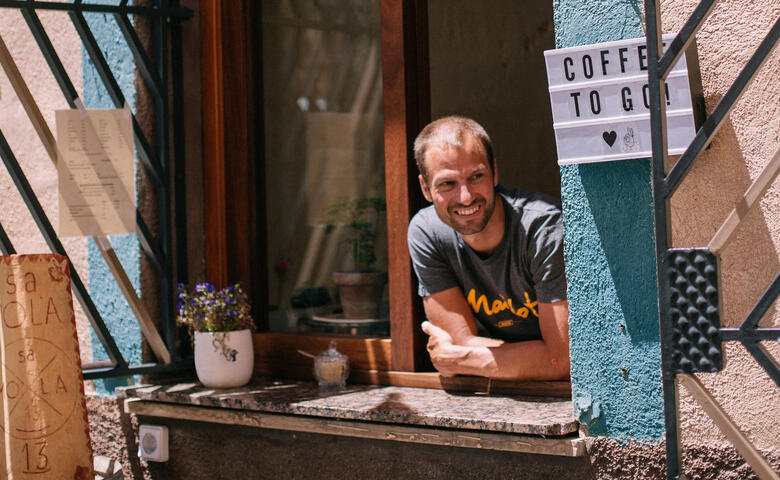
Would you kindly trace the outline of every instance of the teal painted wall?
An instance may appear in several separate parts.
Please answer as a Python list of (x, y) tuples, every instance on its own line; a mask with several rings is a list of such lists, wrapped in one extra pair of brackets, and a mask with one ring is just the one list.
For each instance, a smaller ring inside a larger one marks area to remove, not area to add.
[[(88, 241), (89, 291), (96, 306), (126, 360), (133, 365), (141, 362), (141, 336), (139, 324), (91, 237)], [(135, 71), (132, 54), (114, 20), (110, 15), (86, 13), (85, 17), (126, 99), (134, 111), (136, 94), (134, 85)], [(84, 87), (83, 100), (86, 108), (116, 108), (86, 51), (82, 48), (83, 81)], [(134, 234), (126, 235), (112, 235), (110, 239), (115, 251), (138, 294), (140, 295), (140, 248), (138, 240)], [(115, 387), (129, 385), (133, 378), (113, 378), (94, 382), (101, 393), (113, 393)], [(93, 357), (96, 360), (108, 358), (97, 336), (92, 332)]]
[[(561, 167), (565, 238), (565, 254), (569, 286), (572, 383), (575, 413), (589, 435), (651, 441), (660, 440), (664, 434), (653, 215), (650, 159), (631, 160)], [(554, 7), (556, 49), (642, 36), (642, 0), (555, 0)]]

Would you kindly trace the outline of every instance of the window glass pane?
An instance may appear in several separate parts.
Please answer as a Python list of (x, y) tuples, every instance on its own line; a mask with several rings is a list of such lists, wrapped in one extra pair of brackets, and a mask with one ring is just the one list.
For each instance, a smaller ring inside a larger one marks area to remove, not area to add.
[[(376, 235), (375, 261), (369, 267), (378, 271), (386, 271), (385, 216), (373, 210), (384, 195), (384, 170), (379, 1), (351, 0), (308, 1), (276, 0), (262, 2), (264, 111), (269, 303), (270, 329), (275, 330), (363, 333), (387, 332), (386, 303), (378, 313), (364, 314), (369, 320), (345, 322), (331, 276), (332, 271), (357, 269), (350, 250), (355, 229), (348, 226), (354, 221), (348, 216), (328, 217), (329, 208), (342, 202), (369, 198), (367, 213), (357, 221), (359, 228), (369, 222), (363, 237)], [(363, 242), (358, 249), (359, 260), (371, 260)]]
[(432, 119), (455, 113), (470, 117), (485, 127), (493, 142), (499, 168), (499, 179), (503, 185), (548, 193), (560, 196), (560, 178), (556, 154), (543, 51), (554, 48), (553, 13), (551, 0), (492, 0), (488, 2), (476, 2), (472, 0), (428, 0), (431, 101)]

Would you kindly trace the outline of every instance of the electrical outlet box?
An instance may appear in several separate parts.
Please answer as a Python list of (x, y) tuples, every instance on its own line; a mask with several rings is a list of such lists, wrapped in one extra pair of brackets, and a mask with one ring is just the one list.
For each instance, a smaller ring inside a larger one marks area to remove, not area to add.
[(138, 441), (139, 447), (139, 457), (148, 461), (163, 462), (167, 461), (169, 457), (168, 430), (167, 426), (149, 425), (139, 425), (139, 437)]

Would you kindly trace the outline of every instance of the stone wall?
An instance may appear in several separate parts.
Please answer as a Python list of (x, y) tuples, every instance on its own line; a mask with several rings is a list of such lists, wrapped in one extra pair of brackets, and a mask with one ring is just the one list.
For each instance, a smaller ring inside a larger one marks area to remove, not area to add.
[[(574, 458), (514, 453), (345, 437), (153, 418), (138, 418), (121, 413), (120, 403), (114, 397), (90, 396), (87, 400), (94, 453), (115, 458), (122, 462), (125, 479), (163, 480), (170, 479), (212, 480), (242, 478), (294, 479), (390, 478), (407, 479), (467, 479), (504, 478), (536, 480), (613, 480), (626, 479), (665, 480), (664, 443), (623, 442), (602, 438), (590, 439), (585, 457)], [(727, 447), (697, 446), (685, 450), (686, 474), (690, 480), (731, 480), (756, 478), (735, 450)], [(169, 426), (170, 460), (164, 463), (146, 462), (137, 458), (137, 427), (139, 423)], [(780, 468), (780, 453), (766, 452), (775, 469)]]

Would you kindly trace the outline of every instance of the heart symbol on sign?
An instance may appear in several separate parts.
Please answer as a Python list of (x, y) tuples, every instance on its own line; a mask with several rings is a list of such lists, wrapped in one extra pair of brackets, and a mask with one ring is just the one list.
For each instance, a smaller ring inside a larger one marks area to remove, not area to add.
[(611, 131), (607, 132), (603, 132), (602, 136), (605, 142), (611, 147), (613, 146), (616, 140), (617, 136), (616, 132), (614, 131)]

